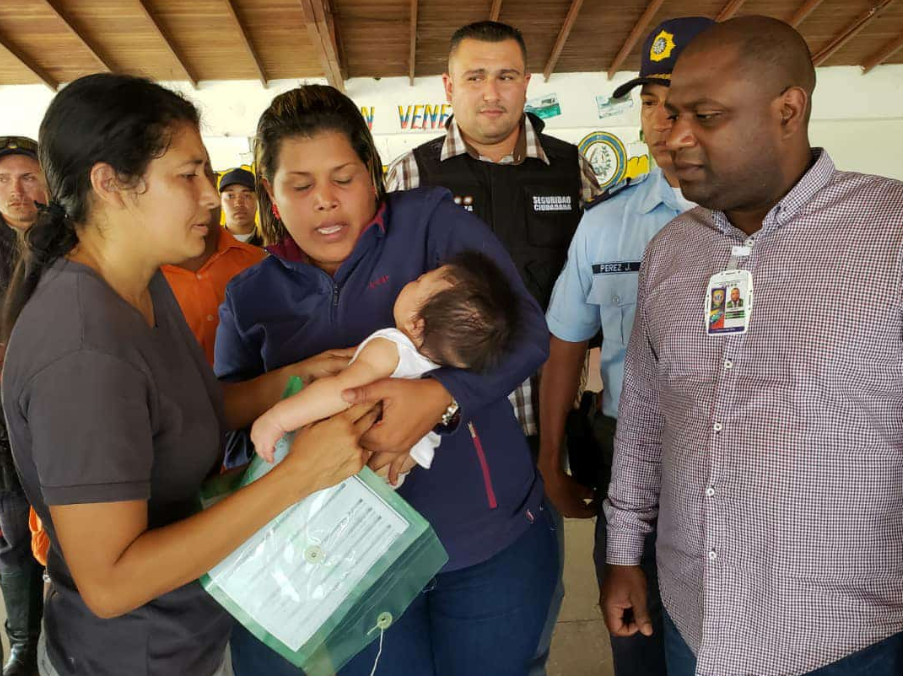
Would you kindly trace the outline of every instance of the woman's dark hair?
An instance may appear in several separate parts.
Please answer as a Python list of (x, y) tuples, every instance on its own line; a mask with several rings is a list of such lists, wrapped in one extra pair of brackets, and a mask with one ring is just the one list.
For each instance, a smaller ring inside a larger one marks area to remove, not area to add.
[(54, 97), (40, 125), (39, 138), (39, 161), (45, 176), (51, 201), (50, 207), (42, 208), (35, 223), (25, 234), (25, 249), (14, 274), (5, 300), (3, 334), (7, 340), (18, 316), (37, 286), (42, 274), (54, 261), (70, 252), (78, 242), (78, 230), (85, 225), (91, 206), (91, 170), (98, 163), (107, 163), (114, 169), (121, 185), (137, 187), (152, 160), (160, 157), (167, 151), (176, 127), (183, 123), (199, 126), (199, 115), (195, 106), (178, 94), (142, 78), (111, 74), (94, 74), (75, 80)]
[(434, 295), (419, 309), (418, 316), (424, 321), (421, 352), (436, 363), (484, 372), (495, 367), (511, 348), (519, 330), (521, 315), (518, 297), (511, 283), (495, 262), (485, 255), (475, 251), (465, 251), (448, 260), (446, 277), (452, 285)]
[[(377, 203), (381, 203), (385, 196), (382, 162), (367, 124), (355, 103), (333, 87), (322, 85), (304, 85), (277, 96), (259, 119), (254, 146), (255, 166), (258, 176), (263, 177), (272, 185), (278, 166), (278, 160), (283, 140), (293, 138), (310, 138), (322, 132), (334, 131), (344, 134), (361, 161), (368, 167), (376, 191)], [(275, 217), (272, 204), (262, 180), (257, 181), (257, 192), (261, 229), (265, 244), (276, 244), (284, 240), (288, 233), (280, 220)]]

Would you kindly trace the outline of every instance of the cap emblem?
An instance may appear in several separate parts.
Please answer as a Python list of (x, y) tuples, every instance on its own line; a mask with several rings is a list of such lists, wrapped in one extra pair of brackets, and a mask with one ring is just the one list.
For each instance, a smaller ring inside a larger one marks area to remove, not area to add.
[(672, 52), (675, 48), (674, 35), (664, 30), (662, 30), (653, 41), (650, 51), (649, 57), (651, 61), (658, 62), (670, 58)]

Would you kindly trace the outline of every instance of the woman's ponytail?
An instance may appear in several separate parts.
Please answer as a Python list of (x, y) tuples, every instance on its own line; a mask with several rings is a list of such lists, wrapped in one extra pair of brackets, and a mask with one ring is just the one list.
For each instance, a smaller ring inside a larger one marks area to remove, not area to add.
[(40, 208), (38, 218), (25, 234), (23, 250), (6, 294), (2, 330), (4, 341), (8, 339), (16, 320), (39, 284), (42, 274), (58, 259), (65, 256), (78, 244), (80, 228), (89, 227), (92, 198), (91, 171), (96, 164), (103, 163), (112, 167), (121, 186), (138, 186), (151, 161), (165, 154), (179, 125), (186, 123), (198, 127), (199, 117), (197, 109), (181, 96), (146, 79), (125, 75), (102, 73), (79, 78), (65, 87), (51, 102), (40, 125), (38, 157), (51, 200), (49, 204)]
[(3, 343), (7, 342), (13, 326), (23, 308), (34, 292), (44, 271), (58, 259), (69, 253), (79, 241), (74, 225), (63, 206), (57, 202), (51, 201), (48, 205), (39, 207), (39, 212), (36, 221), (25, 234), (25, 245), (15, 269), (4, 301), (3, 318)]

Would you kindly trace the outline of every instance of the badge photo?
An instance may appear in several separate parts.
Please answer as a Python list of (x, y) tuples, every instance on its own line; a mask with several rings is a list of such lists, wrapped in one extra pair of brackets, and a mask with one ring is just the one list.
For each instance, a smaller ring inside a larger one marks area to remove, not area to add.
[(705, 322), (707, 335), (714, 336), (732, 334), (744, 334), (748, 329), (752, 312), (753, 295), (752, 290), (752, 274), (746, 270), (727, 270), (711, 277), (707, 288), (705, 304)]

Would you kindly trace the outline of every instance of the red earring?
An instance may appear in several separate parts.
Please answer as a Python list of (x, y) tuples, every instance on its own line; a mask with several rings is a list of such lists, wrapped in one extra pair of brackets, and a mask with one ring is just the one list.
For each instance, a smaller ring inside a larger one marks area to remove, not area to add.
[(276, 219), (281, 220), (281, 217), (278, 208), (275, 203), (273, 203), (271, 208), (272, 212)]

